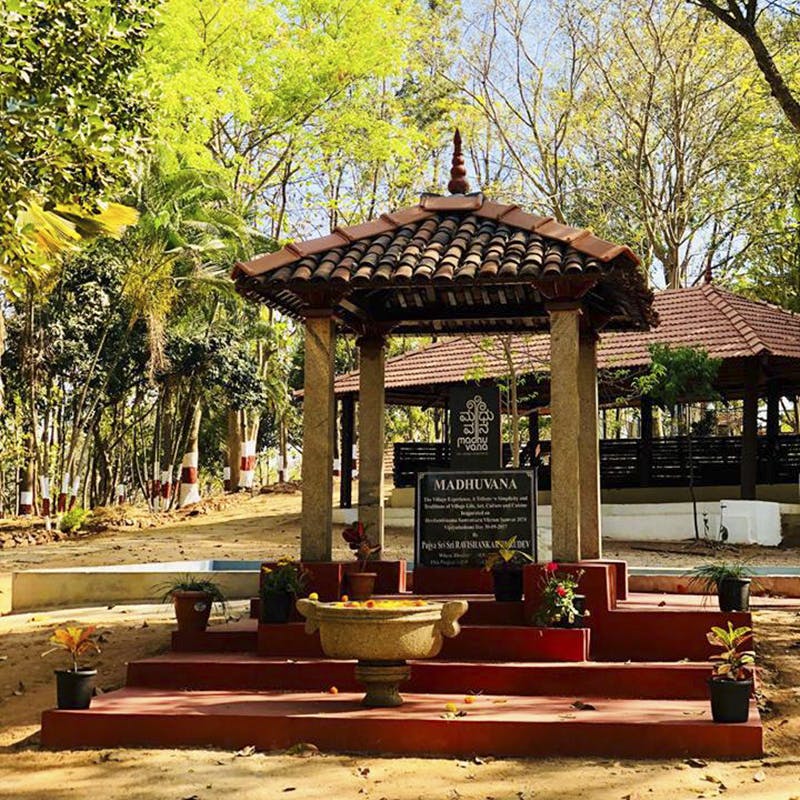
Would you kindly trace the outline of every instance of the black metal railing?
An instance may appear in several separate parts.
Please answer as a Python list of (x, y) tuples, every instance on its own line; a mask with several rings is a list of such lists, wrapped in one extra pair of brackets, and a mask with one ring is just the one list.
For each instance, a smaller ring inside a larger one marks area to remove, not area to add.
[[(600, 440), (601, 485), (606, 488), (618, 488), (686, 486), (690, 464), (688, 439), (672, 437), (653, 440), (650, 444), (636, 439)], [(691, 462), (695, 484), (699, 486), (717, 485), (734, 486), (740, 485), (742, 442), (741, 437), (705, 437), (693, 439), (691, 445)], [(757, 483), (762, 484), (797, 482), (800, 471), (800, 435), (781, 435), (775, 440), (759, 437), (757, 443)], [(448, 446), (443, 443), (395, 443), (394, 448), (394, 486), (399, 487), (414, 486), (419, 472), (450, 468)], [(546, 463), (539, 467), (539, 489), (550, 489), (550, 466)], [(530, 466), (532, 449), (526, 445), (521, 452), (521, 467)], [(511, 446), (505, 443), (503, 450), (504, 464), (509, 466), (511, 459)], [(546, 456), (550, 450), (550, 441), (541, 441), (541, 453)]]

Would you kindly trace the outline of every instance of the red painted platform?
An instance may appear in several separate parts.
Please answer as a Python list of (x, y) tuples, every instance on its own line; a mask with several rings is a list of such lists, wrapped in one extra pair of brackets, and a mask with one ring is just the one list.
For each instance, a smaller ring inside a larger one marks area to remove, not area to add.
[[(253, 619), (213, 627), (201, 634), (173, 634), (173, 654), (129, 664), (127, 689), (98, 697), (87, 712), (45, 712), (41, 739), (46, 747), (210, 745), (236, 748), (251, 744), (268, 751), (308, 740), (324, 750), (446, 755), (664, 757), (691, 755), (718, 758), (748, 758), (762, 755), (762, 728), (754, 704), (747, 725), (713, 725), (706, 693), (711, 649), (704, 635), (713, 624), (751, 625), (750, 614), (721, 614), (706, 598), (628, 594), (626, 568), (622, 562), (588, 562), (562, 566), (568, 571), (585, 570), (580, 586), (591, 612), (588, 629), (541, 629), (529, 625), (537, 604), (543, 566), (525, 567), (525, 597), (522, 603), (495, 603), (490, 596), (466, 594), (471, 606), (459, 637), (447, 640), (439, 659), (412, 663), (412, 677), (403, 689), (408, 702), (399, 709), (361, 709), (353, 662), (322, 659), (318, 635), (306, 636), (303, 624), (260, 625)], [(468, 712), (465, 718), (444, 717), (444, 704), (455, 701)], [(464, 570), (447, 578), (454, 585), (471, 578)], [(594, 711), (579, 711), (571, 706), (577, 700), (596, 706)], [(462, 704), (466, 694), (480, 695), (476, 704)], [(332, 684), (341, 691), (337, 696), (325, 693)], [(423, 574), (421, 584), (434, 578)], [(331, 572), (332, 585), (340, 576)]]
[[(129, 687), (96, 699), (89, 711), (46, 711), (43, 716), (42, 745), (51, 748), (142, 746), (202, 746), (212, 744), (229, 749), (252, 745), (262, 750), (284, 749), (300, 742), (311, 742), (323, 750), (426, 755), (565, 756), (592, 756), (636, 758), (695, 756), (711, 758), (748, 758), (762, 751), (762, 731), (754, 706), (748, 724), (719, 726), (709, 722), (708, 702), (693, 700), (648, 700), (581, 698), (597, 710), (581, 711), (573, 709), (574, 697), (481, 696), (474, 704), (465, 705), (460, 695), (405, 694), (406, 703), (398, 709), (363, 709), (356, 694), (289, 693), (202, 691), (182, 692)], [(461, 718), (446, 718), (445, 703), (458, 703), (468, 714)]]
[[(612, 698), (668, 699), (703, 699), (707, 697), (706, 681), (711, 671), (707, 663), (684, 663), (674, 664), (652, 663), (605, 664), (597, 662), (565, 663), (504, 662), (500, 663), (444, 661), (412, 661), (411, 680), (403, 686), (409, 691), (420, 693), (479, 693), (542, 696), (562, 694), (567, 686), (575, 698), (590, 696)], [(332, 685), (343, 691), (359, 691), (354, 675), (354, 662), (319, 659), (264, 658), (254, 654), (212, 654), (175, 653), (132, 662), (128, 665), (127, 686), (169, 689), (266, 691), (279, 689), (311, 691), (325, 691)]]

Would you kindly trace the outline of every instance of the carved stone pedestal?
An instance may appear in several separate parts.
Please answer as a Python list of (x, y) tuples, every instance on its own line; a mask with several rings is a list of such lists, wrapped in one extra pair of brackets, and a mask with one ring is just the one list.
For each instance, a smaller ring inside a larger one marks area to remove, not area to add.
[(356, 679), (366, 687), (366, 694), (361, 703), (366, 707), (395, 707), (401, 705), (404, 701), (399, 692), (399, 685), (410, 678), (411, 668), (405, 661), (359, 661), (355, 668)]

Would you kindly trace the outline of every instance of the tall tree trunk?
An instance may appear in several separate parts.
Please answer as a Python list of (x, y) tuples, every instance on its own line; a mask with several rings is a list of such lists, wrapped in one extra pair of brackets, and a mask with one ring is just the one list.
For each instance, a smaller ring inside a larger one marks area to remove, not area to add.
[(279, 421), (279, 458), (278, 483), (285, 483), (288, 478), (288, 444), (287, 427), (285, 418), (282, 414)]
[(239, 488), (251, 491), (253, 485), (256, 456), (256, 439), (260, 420), (260, 416), (255, 411), (242, 410), (241, 436), (242, 444)]
[(163, 393), (161, 411), (161, 432), (159, 470), (158, 478), (159, 482), (160, 496), (158, 507), (162, 510), (167, 510), (171, 503), (173, 489), (172, 485), (174, 474), (174, 460), (173, 451), (177, 437), (176, 424), (173, 399), (174, 391), (172, 385), (168, 382)]
[(199, 439), (202, 410), (201, 402), (197, 400), (193, 409), (188, 436), (182, 463), (181, 479), (178, 505), (182, 508), (200, 501), (198, 477)]
[(241, 412), (235, 409), (229, 408), (227, 414), (227, 462), (225, 482), (225, 490), (235, 492), (239, 490), (240, 484), (242, 445), (240, 436)]

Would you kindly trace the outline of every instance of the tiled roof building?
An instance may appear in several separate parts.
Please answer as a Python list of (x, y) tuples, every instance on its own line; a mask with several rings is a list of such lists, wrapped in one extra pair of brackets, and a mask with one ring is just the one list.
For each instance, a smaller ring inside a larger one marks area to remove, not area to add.
[[(800, 387), (800, 316), (773, 305), (740, 296), (711, 284), (698, 287), (663, 291), (655, 294), (653, 305), (660, 319), (659, 327), (648, 331), (609, 332), (602, 335), (598, 347), (598, 367), (602, 370), (644, 367), (650, 362), (649, 347), (655, 342), (704, 348), (712, 357), (723, 359), (720, 375), (721, 387), (732, 397), (740, 396), (742, 383), (741, 368), (745, 359), (758, 358), (767, 366), (764, 377), (771, 370), (779, 376), (785, 388)], [(479, 337), (445, 338), (424, 348), (387, 360), (385, 382), (388, 398), (396, 402), (413, 402), (441, 392), (442, 384), (462, 382), (465, 376), (491, 378), (507, 375), (508, 369), (500, 343)], [(521, 373), (549, 370), (550, 338), (546, 334), (514, 337), (512, 349), (516, 369)], [(335, 391), (339, 395), (358, 391), (358, 376), (356, 372), (336, 378)]]
[[(546, 299), (561, 299), (564, 293), (586, 295), (586, 300), (610, 327), (643, 329), (656, 322), (650, 306), (651, 295), (635, 254), (626, 246), (609, 243), (586, 230), (563, 225), (551, 217), (528, 214), (515, 205), (498, 204), (479, 193), (453, 196), (423, 195), (418, 205), (387, 214), (358, 226), (339, 228), (325, 237), (293, 244), (238, 265), (233, 272), (238, 291), (298, 318), (316, 306), (334, 306), (340, 322), (358, 331), (361, 318), (380, 319), (396, 333), (467, 333), (490, 329), (534, 330), (547, 328)], [(429, 320), (432, 307), (437, 312), (435, 321)]]

